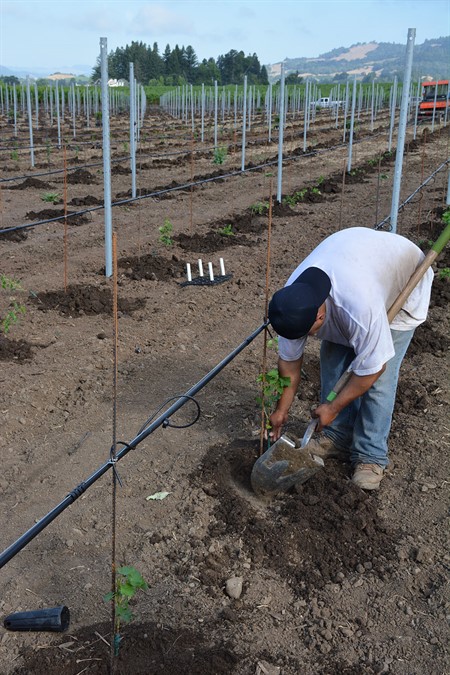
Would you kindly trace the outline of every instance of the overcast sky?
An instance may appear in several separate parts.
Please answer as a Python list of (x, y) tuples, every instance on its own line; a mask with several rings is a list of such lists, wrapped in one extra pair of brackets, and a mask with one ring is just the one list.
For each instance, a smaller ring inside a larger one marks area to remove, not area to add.
[(152, 46), (157, 41), (161, 54), (167, 45), (192, 45), (199, 59), (219, 56), (233, 49), (257, 54), (262, 64), (277, 63), (287, 57), (313, 57), (341, 46), (348, 47), (357, 42), (393, 42), (406, 44), (408, 28), (416, 28), (416, 44), (450, 34), (450, 0), (149, 0), (0, 0), (0, 65), (10, 68), (48, 67), (49, 73), (77, 65), (94, 66), (98, 55), (100, 37), (107, 37), (108, 52), (137, 40)]

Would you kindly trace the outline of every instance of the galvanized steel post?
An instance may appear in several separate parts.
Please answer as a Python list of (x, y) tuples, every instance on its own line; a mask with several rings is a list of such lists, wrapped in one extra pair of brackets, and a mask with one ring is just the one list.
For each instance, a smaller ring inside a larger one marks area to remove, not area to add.
[(108, 86), (107, 38), (100, 38), (101, 76), (102, 108), (103, 151), (104, 191), (105, 240), (105, 274), (108, 278), (112, 276), (112, 219), (111, 196), (111, 177), (110, 154), (110, 136), (109, 113)]
[(34, 86), (35, 102), (35, 127), (37, 131), (39, 128), (39, 99), (37, 83), (35, 82)]
[(59, 91), (58, 82), (56, 79), (55, 84), (55, 99), (56, 107), (57, 125), (57, 129), (58, 147), (60, 150), (61, 146), (61, 125), (60, 112)]
[(27, 100), (28, 118), (29, 124), (30, 146), (30, 155), (31, 167), (34, 167), (34, 153), (33, 134), (32, 111), (31, 107), (31, 103), (30, 82), (27, 76)]
[(356, 78), (355, 74), (354, 79), (352, 93), (352, 103), (350, 124), (349, 143), (348, 160), (347, 167), (347, 171), (350, 172), (352, 164), (352, 154), (353, 144), (354, 124), (355, 115), (356, 97), (357, 87)]
[(241, 167), (241, 171), (245, 171), (245, 154), (246, 132), (246, 115), (247, 93), (247, 77), (245, 74), (244, 79), (244, 92), (243, 99), (242, 132), (242, 154)]
[(217, 126), (218, 120), (218, 86), (217, 79), (214, 83), (214, 150), (218, 149), (217, 148), (218, 136)]
[(284, 62), (281, 65), (280, 92), (279, 128), (278, 158), (277, 188), (277, 202), (281, 204), (282, 194), (282, 179), (283, 157), (283, 140), (284, 122), (285, 114), (284, 116), (285, 92), (285, 79)]
[(413, 55), (415, 36), (416, 32), (414, 28), (408, 29), (406, 59), (405, 72), (402, 95), (397, 143), (396, 157), (394, 179), (390, 222), (392, 232), (396, 232), (401, 180), (404, 149), (406, 131), (408, 108), (408, 102), (410, 86)]
[(395, 123), (396, 98), (397, 96), (397, 76), (394, 77), (393, 87), (390, 94), (390, 101), (391, 109), (390, 124), (389, 135), (388, 148), (389, 153), (392, 147), (393, 131)]
[(130, 165), (132, 177), (132, 198), (136, 199), (136, 107), (135, 88), (134, 67), (134, 63), (129, 63), (129, 80), (130, 92), (129, 96), (130, 116)]
[(202, 83), (201, 96), (201, 141), (203, 144), (204, 140), (204, 128), (205, 106), (205, 88), (204, 83)]

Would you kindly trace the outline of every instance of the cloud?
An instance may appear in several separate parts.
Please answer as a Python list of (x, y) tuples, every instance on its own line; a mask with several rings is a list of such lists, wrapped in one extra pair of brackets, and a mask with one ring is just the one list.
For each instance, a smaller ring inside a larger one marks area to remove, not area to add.
[(91, 31), (103, 35), (117, 30), (119, 22), (116, 14), (111, 11), (103, 11), (99, 9), (78, 15), (71, 18), (72, 27), (79, 29)]
[(7, 16), (17, 17), (21, 18), (26, 16), (26, 10), (22, 4), (18, 3), (10, 2), (6, 1), (2, 1), (0, 7), (0, 11), (2, 19)]
[(174, 34), (181, 35), (179, 34), (191, 35), (195, 33), (194, 26), (188, 16), (180, 11), (174, 11), (161, 4), (156, 4), (152, 3), (139, 8), (137, 12), (129, 18), (128, 27), (134, 34), (147, 34), (155, 35), (155, 33)]

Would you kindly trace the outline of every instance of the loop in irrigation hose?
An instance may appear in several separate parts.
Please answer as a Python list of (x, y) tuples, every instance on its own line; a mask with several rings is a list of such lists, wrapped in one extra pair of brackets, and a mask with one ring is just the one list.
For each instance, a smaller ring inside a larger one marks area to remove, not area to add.
[(180, 394), (182, 395), (177, 395), (167, 398), (151, 417), (149, 417), (139, 431), (138, 434), (139, 435), (146, 429), (149, 424), (162, 409), (171, 401), (184, 399), (189, 400), (194, 402), (197, 408), (197, 413), (195, 419), (187, 424), (183, 425), (176, 425), (170, 423), (170, 416), (164, 419), (162, 425), (163, 428), (172, 427), (170, 428), (180, 429), (187, 428), (194, 425), (198, 420), (200, 418), (201, 410), (200, 406), (198, 402), (193, 396), (186, 394)]
[[(165, 415), (160, 416), (152, 422), (148, 420), (139, 434), (128, 443), (120, 443), (125, 446), (118, 452), (116, 460), (119, 461), (135, 448), (169, 418), (170, 414), (174, 413), (188, 401), (193, 400), (198, 408), (198, 414), (195, 421), (199, 418), (200, 408), (197, 402), (193, 397), (213, 379), (267, 327), (268, 321), (266, 320), (258, 327), (239, 345), (193, 386), (170, 406)], [(116, 464), (109, 461), (102, 465), (85, 480), (76, 487), (58, 504), (24, 533), (12, 544), (0, 553), (0, 569), (19, 553), (22, 549), (53, 521), (80, 496), (112, 467)]]

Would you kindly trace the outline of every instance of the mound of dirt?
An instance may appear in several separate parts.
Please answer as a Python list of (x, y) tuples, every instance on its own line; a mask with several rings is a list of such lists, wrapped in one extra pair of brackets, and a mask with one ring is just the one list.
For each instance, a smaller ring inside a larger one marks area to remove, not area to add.
[(139, 257), (122, 258), (118, 260), (118, 267), (124, 270), (125, 275), (130, 278), (136, 280), (148, 279), (154, 281), (168, 281), (174, 279), (180, 278), (185, 271), (186, 267), (176, 256), (172, 256), (171, 260), (155, 254), (145, 254)]
[(25, 190), (30, 188), (45, 189), (50, 189), (52, 188), (51, 184), (45, 181), (32, 177), (27, 177), (23, 182), (18, 185), (12, 186), (8, 189), (17, 190)]
[[(111, 316), (112, 308), (112, 292), (110, 288), (87, 285), (81, 285), (75, 286), (68, 286), (67, 291), (56, 291), (40, 292), (36, 294), (36, 297), (31, 298), (31, 302), (36, 305), (40, 311), (57, 310), (60, 314), (65, 315), (69, 314), (74, 317), (85, 315), (107, 314)], [(145, 306), (145, 300), (141, 298), (132, 299), (124, 298), (119, 298), (118, 303), (118, 310), (125, 314), (129, 314)]]
[[(198, 483), (199, 479), (208, 493), (216, 498), (218, 502), (209, 531), (212, 538), (236, 539), (242, 529), (242, 523), (246, 523), (245, 536), (242, 540), (243, 553), (255, 563), (270, 567), (289, 581), (293, 593), (299, 597), (306, 597), (329, 582), (334, 582), (357, 569), (361, 562), (369, 569), (382, 577), (388, 573), (395, 558), (395, 546), (398, 536), (379, 516), (377, 501), (349, 482), (349, 470), (336, 464), (325, 469), (299, 488), (295, 498), (278, 498), (267, 505), (263, 514), (253, 508), (247, 497), (251, 494), (250, 476), (259, 445), (236, 442), (224, 454), (223, 447), (213, 447), (204, 460), (201, 472), (194, 480)], [(222, 557), (221, 564), (204, 571), (203, 580), (216, 584), (221, 571), (229, 565)]]
[[(239, 657), (227, 644), (213, 644), (200, 633), (192, 629), (174, 630), (156, 623), (135, 624), (131, 633), (125, 627), (118, 657), (115, 661), (116, 672), (121, 674), (170, 675), (176, 673), (194, 675), (230, 675), (239, 661)], [(26, 650), (24, 657), (24, 665), (16, 669), (12, 675), (62, 675), (79, 675), (81, 665), (89, 663), (88, 672), (93, 675), (108, 675), (110, 671), (110, 659), (108, 645), (103, 641), (110, 638), (110, 625), (103, 623), (75, 633), (62, 639), (61, 644), (66, 645), (55, 653), (42, 650), (38, 657), (32, 650)]]
[(100, 199), (92, 195), (88, 195), (85, 197), (74, 197), (69, 203), (69, 205), (76, 206), (92, 206), (103, 205), (103, 200)]
[(33, 356), (32, 345), (23, 340), (16, 340), (10, 339), (4, 336), (0, 335), (0, 361), (16, 361), (20, 363), (31, 360)]
[(69, 172), (67, 176), (67, 182), (70, 184), (84, 184), (88, 185), (97, 183), (97, 181), (93, 174), (87, 170), (82, 168), (79, 168), (74, 171)]
[(28, 237), (28, 229), (13, 230), (8, 232), (4, 232), (0, 227), (0, 241), (5, 241), (20, 242), (25, 241)]
[(203, 253), (211, 253), (231, 247), (236, 246), (254, 246), (257, 242), (249, 240), (245, 235), (233, 234), (229, 234), (223, 235), (216, 231), (211, 231), (204, 235), (196, 234), (191, 235), (183, 233), (175, 236), (174, 239), (183, 250), (192, 252)]
[[(44, 209), (40, 211), (30, 211), (26, 213), (26, 218), (29, 220), (37, 220), (41, 221), (65, 218), (66, 215), (64, 209)], [(85, 214), (76, 214), (68, 210), (67, 215), (67, 221), (70, 226), (79, 226), (88, 222), (89, 222), (89, 217)]]

